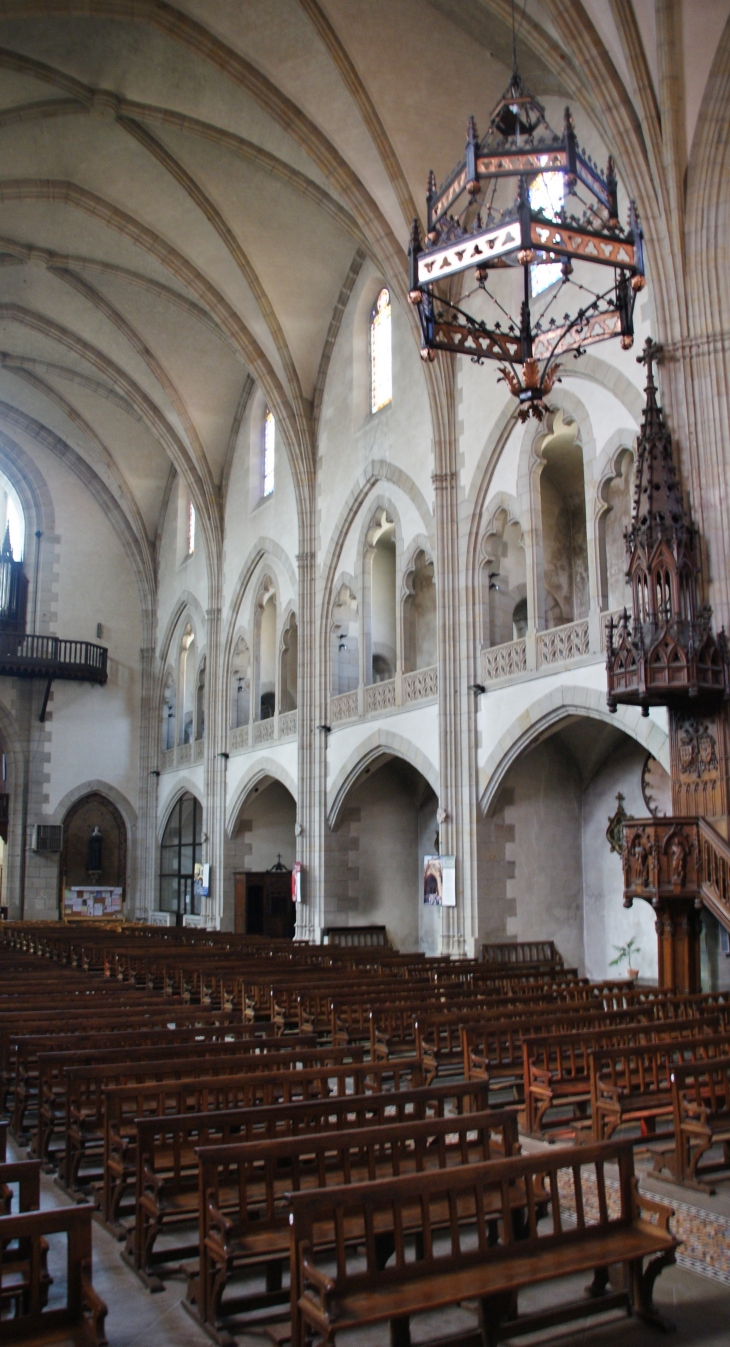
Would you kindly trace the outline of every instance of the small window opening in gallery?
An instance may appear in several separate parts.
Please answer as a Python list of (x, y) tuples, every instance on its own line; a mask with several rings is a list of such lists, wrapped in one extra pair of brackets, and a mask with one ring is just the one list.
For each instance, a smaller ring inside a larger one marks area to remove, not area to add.
[(184, 916), (200, 915), (200, 898), (195, 893), (195, 867), (202, 862), (202, 805), (191, 793), (185, 793), (174, 805), (165, 828), (160, 849), (160, 879), (159, 902), (161, 911), (173, 913), (177, 925), (182, 925)]
[(194, 555), (195, 545), (196, 515), (193, 503), (189, 501), (188, 514), (187, 537), (187, 552), (188, 556)]
[(390, 680), (395, 676), (397, 661), (396, 551), (394, 521), (388, 517), (386, 510), (381, 510), (368, 537), (371, 551), (371, 602), (370, 625), (371, 651), (371, 682), (375, 683)]
[(389, 290), (384, 287), (378, 295), (371, 314), (370, 333), (371, 379), (371, 410), (373, 414), (392, 402), (392, 352), (391, 329), (391, 306)]
[(332, 656), (332, 693), (335, 696), (358, 689), (360, 679), (359, 658), (359, 623), (357, 599), (350, 587), (345, 583), (340, 588), (333, 604), (331, 648)]
[(265, 585), (259, 600), (258, 631), (258, 670), (259, 720), (271, 719), (276, 713), (277, 615), (276, 593)]
[(518, 521), (510, 518), (506, 509), (499, 509), (484, 540), (481, 573), (482, 622), (483, 626), (482, 643), (484, 647), (492, 647), (520, 639), (526, 635), (528, 616), (527, 611), (526, 560), (522, 527)]
[(205, 696), (206, 662), (204, 657), (197, 677), (196, 698), (195, 723), (195, 736), (196, 740), (202, 740), (205, 736)]
[(262, 466), (262, 494), (264, 498), (268, 497), (273, 494), (275, 483), (275, 453), (276, 425), (273, 413), (267, 408), (264, 420), (264, 428)]
[(235, 729), (248, 724), (250, 719), (250, 654), (248, 645), (244, 638), (240, 637), (236, 643), (233, 656), (231, 680), (231, 726)]
[(196, 659), (195, 638), (191, 627), (188, 623), (184, 631), (181, 643), (180, 660), (180, 679), (181, 733), (180, 742), (185, 745), (193, 740), (193, 733), (195, 702), (195, 663)]
[(282, 635), (280, 665), (280, 710), (284, 712), (296, 709), (297, 705), (298, 630), (296, 616), (292, 613), (287, 621)]
[(620, 452), (615, 464), (615, 475), (605, 482), (600, 493), (600, 499), (605, 505), (598, 521), (599, 556), (602, 609), (615, 611), (630, 603), (630, 591), (626, 581), (626, 546), (623, 532), (630, 524), (632, 509), (634, 481), (634, 454), (627, 448)]
[(589, 582), (584, 471), (582, 448), (577, 436), (577, 424), (566, 422), (559, 410), (554, 419), (552, 430), (545, 438), (542, 445), (543, 468), (540, 478), (540, 496), (544, 573), (544, 619), (546, 628), (552, 628), (586, 618), (589, 605)]
[(434, 579), (434, 563), (420, 548), (413, 558), (412, 565), (406, 577), (406, 594), (403, 607), (404, 671), (408, 672), (433, 667), (437, 660), (436, 637), (436, 589)]
[(167, 751), (174, 748), (175, 742), (176, 702), (175, 690), (172, 677), (169, 677), (166, 683), (163, 698), (162, 727), (162, 750)]
[[(557, 221), (561, 219), (564, 203), (564, 179), (562, 173), (549, 172), (539, 174), (533, 181), (529, 189), (530, 203), (533, 209), (539, 211), (548, 219)], [(532, 265), (530, 274), (532, 295), (537, 296), (561, 279), (562, 265), (560, 261), (552, 261), (549, 254), (539, 254), (546, 260), (536, 262)]]

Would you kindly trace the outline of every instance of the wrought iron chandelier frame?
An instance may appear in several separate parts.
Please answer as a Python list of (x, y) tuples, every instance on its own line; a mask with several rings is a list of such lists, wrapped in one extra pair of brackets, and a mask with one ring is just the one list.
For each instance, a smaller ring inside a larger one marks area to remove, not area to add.
[[(414, 219), (409, 250), (410, 299), (420, 314), (423, 360), (432, 361), (440, 350), (469, 355), (476, 364), (488, 360), (501, 361), (500, 372), (520, 404), (519, 416), (524, 421), (531, 414), (541, 420), (546, 408), (544, 400), (557, 377), (560, 355), (581, 355), (588, 346), (618, 335), (625, 350), (634, 343), (633, 315), (636, 295), (645, 285), (643, 236), (634, 201), (629, 204), (628, 226), (624, 231), (619, 222), (615, 166), (610, 157), (605, 175), (578, 145), (570, 109), (565, 109), (562, 135), (550, 128), (543, 106), (525, 89), (515, 64), (509, 85), (493, 111), (487, 133), (480, 141), (473, 116), (469, 119), (465, 155), (440, 188), (431, 172), (427, 197), (427, 234), (422, 240), (418, 221)], [(613, 269), (613, 282), (602, 294), (578, 285), (591, 296), (574, 314), (546, 321), (547, 311), (571, 281), (574, 263), (589, 263)], [(562, 174), (567, 196), (576, 194), (579, 182), (596, 204), (586, 203), (582, 219), (568, 214), (564, 205), (553, 219), (532, 206), (529, 187), (542, 174)], [(452, 298), (453, 278), (474, 270), (477, 286), (504, 314), (507, 321), (490, 324), (468, 312), (461, 297)], [(486, 287), (490, 273), (518, 267), (524, 271), (523, 296), (519, 321), (513, 319)], [(561, 262), (562, 281), (543, 313), (534, 322), (531, 307), (531, 270), (535, 262)], [(496, 213), (492, 204), (500, 181), (517, 179), (517, 197), (504, 212)]]

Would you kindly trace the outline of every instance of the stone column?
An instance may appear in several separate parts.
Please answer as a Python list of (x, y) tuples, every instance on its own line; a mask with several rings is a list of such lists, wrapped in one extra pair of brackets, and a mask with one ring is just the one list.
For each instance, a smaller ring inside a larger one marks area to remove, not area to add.
[(137, 834), (137, 892), (125, 896), (126, 916), (145, 920), (157, 906), (156, 884), (158, 771), (161, 734), (156, 693), (157, 689), (157, 657), (154, 645), (149, 644), (140, 650), (140, 753)]
[(223, 918), (225, 895), (225, 832), (227, 749), (227, 697), (223, 685), (221, 608), (217, 606), (206, 610), (207, 650), (206, 658), (205, 807), (203, 818), (203, 833), (208, 838), (202, 849), (202, 859), (211, 865), (211, 889), (208, 899), (203, 899), (201, 913), (208, 927), (219, 929)]
[(461, 711), (464, 693), (461, 658), (461, 612), (462, 598), (460, 585), (458, 495), (457, 487), (453, 357), (442, 355), (443, 369), (439, 400), (432, 403), (432, 410), (439, 418), (434, 427), (435, 469), (433, 476), (437, 549), (437, 613), (439, 704), (439, 846), (442, 855), (454, 855), (456, 860), (456, 908), (442, 908), (441, 953), (462, 958), (473, 941), (471, 887), (471, 848), (465, 846), (465, 809), (469, 810), (469, 791), (462, 774), (462, 732), (469, 732), (469, 719), (463, 727)]
[(312, 545), (297, 555), (299, 588), (298, 700), (298, 782), (296, 857), (302, 866), (302, 884), (303, 902), (297, 906), (295, 938), (320, 941), (322, 921), (326, 780), (326, 734), (317, 730), (316, 725), (326, 723), (327, 703), (320, 695), (320, 672), (317, 646), (316, 556)]

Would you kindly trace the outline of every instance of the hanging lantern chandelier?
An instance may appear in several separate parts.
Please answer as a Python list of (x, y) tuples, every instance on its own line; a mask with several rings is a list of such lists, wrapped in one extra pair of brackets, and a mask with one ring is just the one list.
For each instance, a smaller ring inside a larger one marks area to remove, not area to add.
[[(422, 359), (432, 361), (440, 350), (469, 355), (476, 364), (488, 360), (500, 361), (500, 373), (519, 402), (519, 417), (524, 421), (532, 414), (540, 421), (547, 409), (545, 401), (557, 377), (562, 355), (580, 356), (588, 346), (618, 335), (625, 350), (633, 344), (633, 313), (636, 295), (645, 285), (642, 234), (634, 202), (630, 203), (626, 230), (619, 223), (616, 174), (611, 157), (604, 175), (577, 143), (570, 109), (566, 107), (562, 134), (550, 128), (543, 106), (525, 89), (516, 65), (513, 28), (513, 73), (508, 87), (494, 109), (486, 135), (480, 141), (473, 116), (469, 119), (465, 156), (440, 188), (431, 172), (427, 197), (427, 234), (422, 240), (418, 220), (414, 221), (409, 250), (411, 302), (418, 308), (422, 334)], [(491, 304), (492, 321), (473, 315), (466, 306), (476, 297)], [(521, 299), (519, 319), (511, 317), (510, 306)], [(608, 288), (600, 289), (606, 272), (611, 274)], [(580, 281), (574, 271), (582, 263)]]

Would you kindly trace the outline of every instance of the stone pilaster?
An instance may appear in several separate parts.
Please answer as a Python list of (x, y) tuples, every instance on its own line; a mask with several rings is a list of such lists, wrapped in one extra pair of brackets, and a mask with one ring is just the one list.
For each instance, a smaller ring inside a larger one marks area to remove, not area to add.
[(212, 607), (206, 611), (206, 656), (205, 783), (205, 808), (203, 818), (203, 838), (202, 860), (211, 864), (211, 885), (209, 897), (202, 902), (201, 913), (208, 927), (219, 929), (223, 918), (225, 895), (225, 846), (228, 706), (225, 692), (222, 665), (222, 627), (220, 607)]
[(156, 905), (157, 805), (159, 760), (160, 729), (156, 694), (157, 680), (157, 657), (154, 645), (149, 644), (140, 650), (140, 756), (137, 836), (137, 892), (126, 894), (126, 916), (147, 919)]
[(316, 727), (326, 721), (326, 699), (321, 713), (322, 699), (319, 695), (317, 644), (316, 561), (314, 551), (309, 548), (298, 553), (299, 627), (298, 666), (298, 791), (296, 857), (303, 867), (303, 903), (297, 906), (295, 938), (319, 941), (321, 932), (322, 918), (326, 776), (326, 735)]

